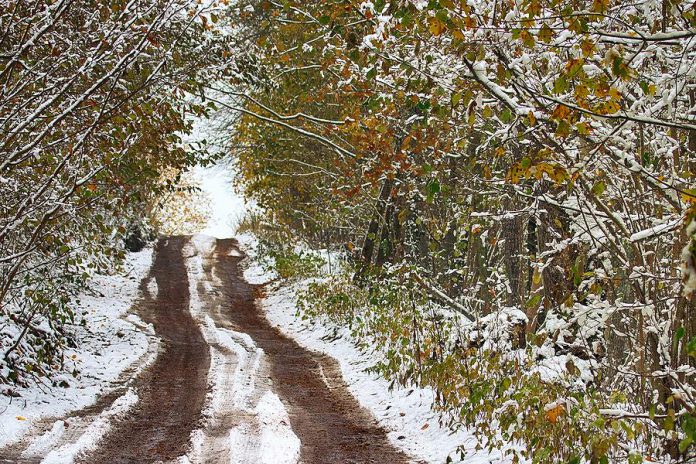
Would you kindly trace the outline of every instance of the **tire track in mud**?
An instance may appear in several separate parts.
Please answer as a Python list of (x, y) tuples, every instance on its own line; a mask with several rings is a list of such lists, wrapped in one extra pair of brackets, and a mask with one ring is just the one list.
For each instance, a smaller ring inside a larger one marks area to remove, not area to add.
[(337, 362), (329, 357), (308, 351), (273, 327), (265, 317), (256, 302), (261, 288), (250, 284), (243, 279), (238, 263), (244, 258), (235, 239), (217, 240), (215, 273), (223, 283), (223, 290), (230, 302), (229, 318), (235, 330), (248, 334), (264, 352), (269, 363), (273, 388), (288, 409), (292, 429), (301, 441), (301, 463), (306, 464), (323, 464), (332, 462), (344, 464), (388, 463), (393, 464), (413, 462), (411, 458), (396, 449), (388, 440), (385, 432), (349, 392), (343, 381)]
[(202, 428), (194, 432), (192, 447), (187, 456), (192, 463), (261, 463), (262, 445), (259, 439), (265, 424), (261, 424), (254, 410), (264, 394), (271, 391), (271, 383), (263, 353), (247, 335), (234, 331), (229, 316), (230, 300), (223, 290), (224, 284), (215, 273), (214, 265), (218, 257), (215, 244), (199, 246), (194, 238), (189, 248), (194, 256), (187, 261), (191, 292), (191, 311), (211, 349), (211, 367), (208, 375), (209, 393), (204, 413), (205, 417)]
[(147, 302), (141, 310), (141, 318), (147, 323), (153, 324), (157, 336), (162, 339), (160, 351), (152, 366), (143, 373), (136, 383), (139, 401), (125, 417), (114, 422), (112, 427), (95, 450), (82, 458), (81, 462), (93, 464), (131, 463), (144, 462), (171, 461), (185, 454), (189, 447), (191, 433), (199, 425), (207, 387), (207, 374), (210, 362), (209, 348), (189, 310), (189, 286), (183, 248), (189, 241), (189, 237), (171, 237), (158, 241), (151, 275), (156, 281), (158, 290), (156, 298)]

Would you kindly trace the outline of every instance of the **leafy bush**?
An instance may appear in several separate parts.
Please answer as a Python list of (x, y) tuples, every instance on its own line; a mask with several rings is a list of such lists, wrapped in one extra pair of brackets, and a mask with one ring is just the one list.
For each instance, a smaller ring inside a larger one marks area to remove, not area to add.
[(318, 276), (325, 263), (324, 259), (315, 253), (299, 250), (283, 245), (267, 241), (261, 241), (258, 250), (262, 262), (265, 262), (267, 267), (273, 269), (281, 279), (298, 279)]
[[(515, 349), (508, 335), (512, 325), (496, 330), (490, 317), (472, 323), (436, 304), (411, 281), (405, 269), (393, 268), (391, 273), (381, 273), (378, 285), (358, 286), (349, 273), (312, 281), (298, 295), (298, 307), (302, 317), (327, 319), (342, 327), (350, 327), (362, 347), (377, 355), (374, 371), (401, 385), (431, 388), (437, 393), (434, 408), (440, 412), (442, 421), (452, 428), (469, 427), (476, 430), (481, 441), (477, 448), (504, 449), (516, 463), (525, 458), (534, 463), (581, 462), (605, 463), (616, 462), (641, 463), (645, 457), (654, 460), (669, 460), (664, 447), (665, 439), (678, 442), (682, 457), (694, 456), (694, 413), (675, 416), (675, 409), (663, 410), (656, 403), (650, 415), (643, 415), (622, 391), (602, 389), (595, 379), (602, 376), (602, 372), (586, 372), (594, 365), (571, 355), (554, 353), (552, 339), (541, 336), (531, 339), (527, 347)], [(683, 352), (696, 357), (696, 339), (684, 344)], [(462, 460), (471, 449), (463, 446), (460, 451)], [(495, 314), (497, 322), (506, 314), (505, 310)]]

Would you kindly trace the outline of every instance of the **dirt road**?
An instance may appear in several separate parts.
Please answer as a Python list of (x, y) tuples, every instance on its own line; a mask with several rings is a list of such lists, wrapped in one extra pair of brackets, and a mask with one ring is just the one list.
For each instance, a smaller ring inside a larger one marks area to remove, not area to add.
[(271, 366), (270, 372), (274, 389), (289, 410), (291, 425), (301, 442), (301, 462), (306, 463), (399, 463), (410, 461), (401, 453), (396, 451), (387, 440), (384, 430), (375, 425), (375, 421), (357, 402), (350, 394), (342, 380), (338, 365), (333, 359), (306, 350), (271, 326), (254, 301), (261, 289), (244, 282), (238, 265), (243, 258), (234, 240), (219, 240), (216, 256), (216, 265), (224, 283), (224, 292), (229, 297), (230, 309), (228, 316), (237, 330), (248, 334), (264, 352)]
[(189, 445), (189, 437), (201, 420), (201, 412), (205, 401), (207, 384), (206, 377), (210, 362), (209, 349), (189, 310), (189, 287), (183, 250), (189, 239), (183, 237), (173, 237), (158, 241), (151, 276), (156, 282), (158, 290), (156, 298), (146, 300), (139, 309), (142, 320), (154, 325), (155, 331), (162, 341), (161, 349), (154, 363), (138, 381), (137, 390), (139, 399), (133, 411), (115, 424), (95, 452), (84, 459), (84, 463), (121, 463), (169, 461), (185, 454)]
[[(172, 462), (215, 463), (289, 463), (320, 464), (372, 463), (399, 464), (413, 461), (390, 444), (384, 431), (350, 394), (333, 359), (304, 349), (270, 325), (256, 301), (264, 290), (244, 281), (240, 267), (244, 257), (234, 240), (214, 240), (202, 246), (188, 237), (171, 237), (159, 240), (150, 276), (143, 281), (141, 302), (135, 309), (143, 320), (152, 324), (161, 342), (155, 361), (136, 379), (124, 379), (124, 388), (102, 399), (94, 406), (73, 415), (82, 419), (55, 447), (68, 445), (100, 417), (111, 418), (107, 430), (97, 445), (79, 455), (78, 462), (94, 464)], [(0, 452), (0, 462), (40, 462), (52, 449), (45, 449), (40, 453), (30, 452), (45, 431), (37, 430), (32, 438)], [(124, 414), (112, 415), (106, 414), (125, 390), (126, 380), (137, 395), (137, 402)]]

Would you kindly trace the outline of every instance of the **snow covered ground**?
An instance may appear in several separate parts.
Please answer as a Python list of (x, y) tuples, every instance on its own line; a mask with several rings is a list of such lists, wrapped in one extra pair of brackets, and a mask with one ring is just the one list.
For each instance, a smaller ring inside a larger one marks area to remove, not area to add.
[[(27, 388), (15, 388), (20, 397), (0, 396), (0, 448), (44, 429), (48, 431), (34, 438), (28, 450), (39, 452), (53, 447), (62, 441), (71, 422), (67, 420), (52, 420), (94, 404), (99, 397), (123, 386), (123, 376), (132, 377), (154, 360), (158, 344), (150, 337), (154, 330), (129, 311), (137, 297), (141, 281), (148, 273), (152, 260), (152, 249), (147, 249), (128, 255), (122, 272), (111, 275), (98, 275), (92, 281), (90, 291), (82, 294), (76, 307), (77, 322), (84, 317), (85, 325), (76, 329), (80, 345), (75, 349), (66, 351), (66, 371), (71, 372), (76, 368), (76, 378), (66, 372), (54, 378), (57, 384), (64, 382), (65, 387), (54, 387), (47, 384), (33, 385)], [(66, 462), (81, 449), (89, 446), (105, 432), (108, 422), (105, 418), (121, 413), (134, 404), (138, 397), (129, 389), (104, 412), (104, 417), (89, 425), (85, 423), (82, 438), (56, 451), (48, 462)]]
[[(388, 437), (394, 445), (411, 455), (426, 462), (436, 464), (444, 463), (448, 457), (463, 464), (480, 464), (510, 462), (498, 452), (491, 454), (484, 451), (474, 451), (478, 440), (468, 431), (452, 432), (438, 423), (438, 416), (432, 411), (433, 391), (415, 388), (405, 389), (396, 387), (390, 391), (388, 380), (365, 371), (374, 364), (372, 354), (359, 350), (347, 329), (334, 326), (328, 323), (305, 321), (298, 316), (295, 301), (296, 292), (304, 284), (300, 282), (294, 284), (284, 284), (267, 289), (267, 296), (261, 303), (268, 319), (286, 335), (294, 339), (305, 348), (329, 355), (338, 361), (345, 381), (354, 397), (374, 416), (388, 433)], [(264, 284), (274, 279), (275, 275), (255, 261), (257, 241), (252, 235), (245, 234), (237, 237), (250, 258), (244, 276), (249, 283)], [(470, 451), (461, 461), (456, 449), (461, 445)]]

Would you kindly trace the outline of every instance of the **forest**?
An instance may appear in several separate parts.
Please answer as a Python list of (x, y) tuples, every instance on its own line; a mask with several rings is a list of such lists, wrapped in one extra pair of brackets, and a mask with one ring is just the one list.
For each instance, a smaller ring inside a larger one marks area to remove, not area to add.
[[(180, 181), (196, 165), (210, 165), (223, 156), (233, 159), (236, 186), (256, 205), (239, 227), (260, 237), (263, 253), (273, 258), (282, 279), (312, 278), (296, 302), (303, 317), (348, 327), (364, 349), (376, 353), (374, 371), (399, 387), (417, 386), (435, 391), (434, 408), (448, 429), (474, 429), (482, 448), (504, 449), (511, 462), (556, 463), (660, 462), (687, 463), (696, 459), (696, 7), (694, 0), (328, 0), (324, 1), (254, 0), (199, 2), (184, 0), (0, 0), (0, 385), (29, 384), (62, 369), (63, 350), (75, 344), (73, 298), (94, 274), (119, 262), (133, 242), (152, 240), (161, 228), (157, 216), (164, 195), (195, 194), (196, 187)], [(224, 154), (212, 153), (203, 142), (187, 148), (182, 136), (192, 131), (191, 116), (204, 117), (215, 110), (229, 115)], [(328, 273), (304, 250), (327, 250), (340, 260)]]

